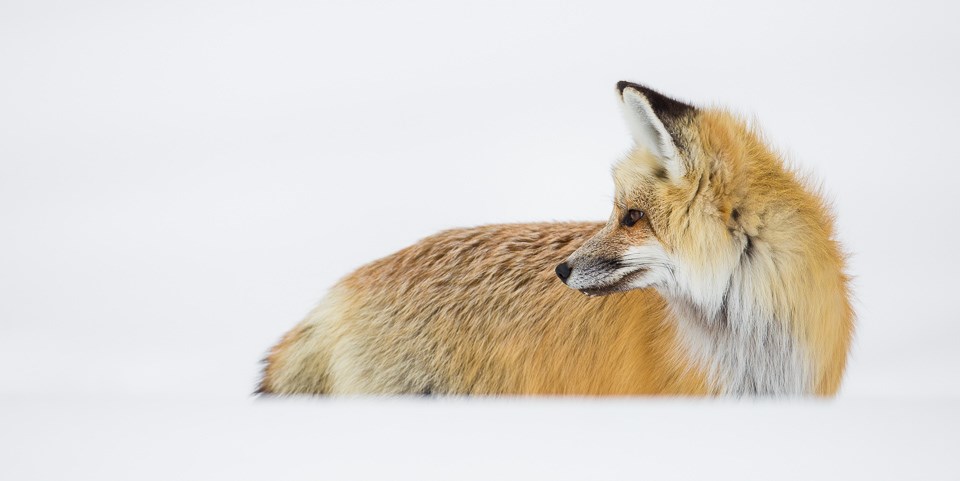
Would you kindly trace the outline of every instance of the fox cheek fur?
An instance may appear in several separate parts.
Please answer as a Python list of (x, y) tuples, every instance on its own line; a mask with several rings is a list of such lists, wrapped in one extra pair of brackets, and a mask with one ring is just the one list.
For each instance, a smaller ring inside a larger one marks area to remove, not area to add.
[(273, 394), (495, 394), (834, 395), (840, 386), (854, 325), (843, 251), (834, 237), (832, 217), (818, 191), (789, 169), (754, 129), (727, 111), (694, 107), (637, 84), (620, 82), (615, 90), (636, 146), (613, 169), (615, 196), (613, 212), (606, 223), (540, 223), (484, 226), (443, 232), (361, 268), (337, 283), (324, 300), (270, 351), (258, 392)]

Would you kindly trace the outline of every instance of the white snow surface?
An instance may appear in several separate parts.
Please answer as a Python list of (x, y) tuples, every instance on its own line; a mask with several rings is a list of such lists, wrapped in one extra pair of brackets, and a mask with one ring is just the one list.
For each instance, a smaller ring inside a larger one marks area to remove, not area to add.
[(716, 402), (681, 400), (398, 400), (394, 399), (243, 401), (164, 400), (160, 401), (53, 399), (9, 401), (0, 416), (4, 457), (0, 473), (10, 480), (84, 479), (339, 479), (343, 480), (402, 479), (429, 480), (554, 479), (755, 479), (760, 480), (881, 479), (956, 479), (960, 462), (956, 459), (959, 421), (954, 402), (926, 401), (894, 402), (852, 401), (792, 403)]
[[(957, 3), (943, 2), (450, 2), (5, 0), (0, 12), (0, 479), (787, 479), (960, 479), (960, 316), (956, 311), (960, 266), (960, 157), (952, 143), (960, 129), (960, 36)], [(812, 174), (834, 202), (839, 236), (849, 252), (859, 318), (856, 339), (841, 395), (835, 401), (751, 402), (633, 399), (423, 399), (255, 400), (250, 398), (265, 351), (345, 273), (441, 229), (499, 222), (606, 219), (611, 206), (610, 166), (630, 145), (613, 93), (617, 80), (633, 80), (694, 104), (727, 106), (754, 119), (796, 167)]]

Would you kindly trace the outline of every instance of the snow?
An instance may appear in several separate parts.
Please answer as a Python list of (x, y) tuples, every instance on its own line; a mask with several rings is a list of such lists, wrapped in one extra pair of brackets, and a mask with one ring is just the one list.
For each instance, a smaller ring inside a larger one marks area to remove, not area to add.
[(68, 479), (80, 474), (89, 479), (437, 479), (782, 479), (954, 479), (960, 467), (956, 454), (959, 423), (955, 402), (894, 402), (856, 401), (791, 403), (711, 402), (680, 400), (367, 400), (238, 402), (174, 401), (48, 401), (13, 401), (0, 417), (4, 427), (4, 479)]
[[(957, 4), (949, 2), (562, 2), (413, 2), (179, 1), (159, 2), (12, 0), (0, 4), (0, 380), (0, 479), (320, 478), (325, 479), (604, 479), (648, 476), (661, 479), (956, 479), (960, 404), (960, 318), (955, 309), (960, 263), (958, 159), (950, 144), (960, 127)], [(726, 105), (753, 117), (799, 168), (813, 173), (834, 201), (840, 238), (849, 252), (860, 324), (843, 390), (835, 402), (716, 402), (681, 400), (254, 400), (250, 398), (263, 354), (340, 276), (440, 229), (497, 222), (606, 219), (612, 196), (609, 167), (629, 145), (612, 90), (618, 79), (640, 82), (693, 103)]]

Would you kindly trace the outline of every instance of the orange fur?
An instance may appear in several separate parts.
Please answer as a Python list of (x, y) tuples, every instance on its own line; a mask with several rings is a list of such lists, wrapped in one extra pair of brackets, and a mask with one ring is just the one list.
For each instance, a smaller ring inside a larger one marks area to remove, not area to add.
[(602, 226), (594, 223), (509, 224), (447, 231), (364, 267), (344, 279), (337, 288), (336, 330), (331, 343), (352, 346), (336, 352), (345, 362), (363, 368), (328, 385), (322, 376), (299, 376), (281, 381), (280, 371), (312, 372), (312, 364), (327, 365), (330, 352), (313, 352), (299, 358), (300, 365), (291, 365), (289, 351), (307, 346), (300, 332), (331, 320), (323, 304), (324, 317), (311, 316), (275, 348), (269, 359), (262, 390), (277, 393), (341, 392), (350, 393), (565, 394), (703, 394), (707, 390), (702, 373), (685, 362), (674, 347), (673, 330), (662, 299), (654, 292), (645, 290), (614, 297), (588, 298), (563, 286), (554, 275), (555, 262), (572, 252)]

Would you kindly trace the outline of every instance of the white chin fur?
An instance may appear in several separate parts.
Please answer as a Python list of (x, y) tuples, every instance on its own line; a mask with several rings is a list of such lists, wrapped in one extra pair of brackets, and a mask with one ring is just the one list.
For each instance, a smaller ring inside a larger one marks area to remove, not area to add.
[(644, 275), (638, 277), (628, 284), (630, 288), (641, 288), (667, 285), (675, 279), (674, 274), (675, 270), (674, 263), (662, 246), (657, 242), (643, 245), (631, 247), (622, 255), (621, 260), (625, 270), (631, 271), (641, 267), (645, 269)]

